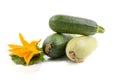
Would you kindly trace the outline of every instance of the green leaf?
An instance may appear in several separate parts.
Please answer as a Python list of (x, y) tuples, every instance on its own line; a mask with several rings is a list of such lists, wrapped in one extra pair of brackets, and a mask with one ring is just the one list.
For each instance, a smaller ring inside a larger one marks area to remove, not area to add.
[(25, 65), (26, 63), (24, 59), (24, 58), (14, 55), (10, 55), (13, 62), (17, 64), (20, 64)]
[(40, 62), (44, 61), (44, 56), (41, 52), (40, 54), (35, 55), (31, 60), (29, 64), (30, 65), (36, 64)]
[[(42, 53), (34, 55), (29, 64), (30, 65), (36, 64), (45, 60), (44, 57), (44, 53), (42, 51)], [(13, 62), (17, 64), (26, 65), (26, 63), (23, 57), (20, 57), (16, 55), (10, 55)]]

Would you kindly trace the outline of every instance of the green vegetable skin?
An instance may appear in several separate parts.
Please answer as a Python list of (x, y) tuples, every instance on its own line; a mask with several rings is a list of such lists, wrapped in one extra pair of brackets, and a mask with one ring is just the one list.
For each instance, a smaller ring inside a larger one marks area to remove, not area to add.
[(53, 34), (49, 36), (44, 40), (43, 45), (43, 50), (45, 54), (52, 58), (57, 58), (61, 57), (65, 55), (65, 49), (68, 42), (72, 37), (68, 35), (65, 35), (56, 33), (54, 34)]
[(49, 21), (50, 28), (54, 31), (60, 33), (67, 33), (76, 34), (89, 35), (93, 35), (97, 33), (104, 33), (104, 28), (98, 25), (97, 24), (95, 21), (88, 19), (75, 17), (71, 16), (63, 15), (54, 15), (56, 16), (52, 16)]
[(86, 57), (87, 57), (96, 49), (97, 45), (97, 40), (95, 38), (88, 36), (79, 36), (81, 37), (76, 37), (70, 40), (67, 45), (66, 50), (66, 54), (69, 59), (75, 62), (83, 62)]

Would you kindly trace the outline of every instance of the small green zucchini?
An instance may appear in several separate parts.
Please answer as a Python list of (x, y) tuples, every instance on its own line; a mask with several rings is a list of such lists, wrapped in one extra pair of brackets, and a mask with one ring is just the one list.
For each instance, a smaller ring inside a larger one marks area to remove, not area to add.
[(76, 17), (64, 15), (56, 15), (52, 16), (49, 20), (49, 25), (52, 30), (59, 33), (67, 33), (74, 34), (89, 35), (93, 35), (97, 33), (104, 33), (104, 28), (98, 25), (97, 24), (95, 21), (89, 19)]
[(51, 58), (57, 58), (61, 57), (65, 55), (65, 49), (68, 42), (72, 37), (68, 35), (58, 34), (59, 33), (55, 33), (51, 35), (46, 38), (43, 43), (43, 47), (42, 47), (45, 54)]

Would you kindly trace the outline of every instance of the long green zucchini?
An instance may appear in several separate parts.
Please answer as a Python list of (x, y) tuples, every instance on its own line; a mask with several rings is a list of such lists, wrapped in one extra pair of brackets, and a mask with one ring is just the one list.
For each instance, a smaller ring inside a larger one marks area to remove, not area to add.
[(76, 34), (89, 35), (93, 35), (97, 33), (104, 33), (104, 28), (98, 25), (97, 24), (95, 21), (89, 19), (76, 17), (64, 15), (54, 15), (56, 16), (52, 16), (49, 21), (49, 25), (52, 30), (59, 33), (67, 33)]

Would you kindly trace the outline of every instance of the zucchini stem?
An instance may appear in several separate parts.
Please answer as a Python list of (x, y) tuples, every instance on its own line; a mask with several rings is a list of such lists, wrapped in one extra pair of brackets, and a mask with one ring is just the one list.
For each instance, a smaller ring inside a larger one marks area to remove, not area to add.
[(104, 33), (105, 31), (105, 29), (101, 26), (98, 25), (97, 28), (97, 33)]

